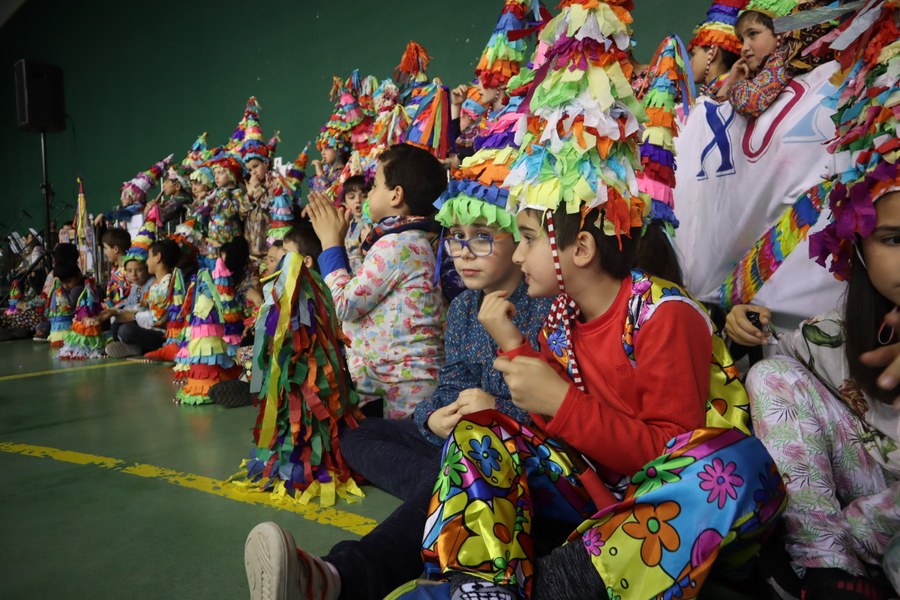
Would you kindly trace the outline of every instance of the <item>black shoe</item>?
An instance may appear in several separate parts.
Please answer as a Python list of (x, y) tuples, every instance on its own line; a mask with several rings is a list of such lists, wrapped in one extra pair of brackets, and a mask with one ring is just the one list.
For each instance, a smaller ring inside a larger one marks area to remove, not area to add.
[(209, 397), (215, 403), (227, 408), (231, 408), (251, 405), (252, 401), (250, 391), (250, 383), (238, 380), (228, 380), (216, 384), (209, 389)]
[(802, 582), (803, 589), (800, 596), (804, 600), (884, 600), (892, 596), (887, 586), (882, 582), (877, 582), (865, 577), (855, 576), (838, 569), (818, 569), (808, 568)]

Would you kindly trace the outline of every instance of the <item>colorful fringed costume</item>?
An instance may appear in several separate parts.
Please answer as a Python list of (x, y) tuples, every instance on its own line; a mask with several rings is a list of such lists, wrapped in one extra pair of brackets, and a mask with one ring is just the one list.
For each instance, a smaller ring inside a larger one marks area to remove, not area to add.
[(177, 386), (183, 385), (188, 376), (190, 368), (190, 357), (189, 344), (191, 337), (190, 319), (193, 311), (194, 296), (194, 292), (196, 284), (196, 277), (191, 280), (184, 296), (183, 302), (178, 313), (177, 320), (181, 322), (182, 326), (180, 332), (175, 339), (176, 349), (173, 368), (173, 383)]
[(405, 135), (405, 142), (429, 151), (439, 159), (446, 159), (450, 146), (449, 136), (450, 132), (449, 91), (447, 87), (443, 85), (440, 79), (435, 78), (430, 84), (420, 84), (412, 89), (410, 99), (405, 107), (409, 114), (411, 121)]
[(220, 315), (223, 321), (224, 329), (223, 339), (228, 345), (228, 355), (234, 357), (243, 335), (243, 307), (236, 304), (236, 293), (233, 283), (233, 274), (227, 267), (223, 259), (218, 258), (212, 277), (222, 305)]
[(158, 349), (144, 354), (144, 359), (170, 362), (174, 360), (179, 348), (179, 341), (185, 324), (185, 320), (182, 311), (185, 299), (185, 283), (181, 269), (175, 268), (172, 272), (169, 293), (166, 303), (168, 318), (166, 322), (166, 339), (163, 345)]
[(51, 347), (59, 347), (63, 345), (66, 336), (70, 330), (73, 318), (73, 311), (65, 289), (58, 278), (54, 278), (51, 290), (49, 296), (49, 304), (45, 314), (50, 323), (50, 333), (48, 339)]
[(60, 359), (75, 360), (82, 360), (102, 357), (104, 353), (104, 340), (99, 315), (101, 311), (101, 305), (94, 280), (89, 278), (85, 283), (84, 288), (77, 302), (74, 313), (74, 318), (70, 330), (65, 337), (65, 342), (58, 355)]
[(190, 340), (187, 345), (190, 365), (186, 382), (177, 393), (175, 402), (193, 405), (212, 403), (209, 397), (209, 389), (218, 382), (233, 379), (240, 375), (240, 369), (228, 353), (227, 343), (223, 339), (225, 332), (222, 301), (209, 270), (202, 268), (198, 274), (193, 296), (193, 306), (190, 323)]
[(284, 259), (281, 272), (257, 320), (252, 391), (258, 391), (260, 402), (251, 457), (241, 465), (245, 470), (231, 479), (243, 487), (269, 492), (279, 501), (287, 495), (304, 504), (317, 496), (323, 506), (332, 506), (338, 496), (352, 502), (352, 496), (362, 496), (340, 451), (338, 432), (341, 425), (356, 426), (356, 408), (358, 400), (347, 371), (343, 347), (345, 343), (328, 290), (315, 272), (305, 268), (300, 254), (288, 253)]

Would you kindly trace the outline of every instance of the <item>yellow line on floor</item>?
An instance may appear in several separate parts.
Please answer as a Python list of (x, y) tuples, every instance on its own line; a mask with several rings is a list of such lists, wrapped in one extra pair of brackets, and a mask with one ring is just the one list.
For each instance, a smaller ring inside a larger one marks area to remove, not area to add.
[(7, 442), (0, 442), (0, 451), (12, 454), (42, 458), (48, 458), (62, 462), (81, 465), (91, 465), (145, 478), (158, 479), (171, 484), (215, 495), (236, 501), (256, 505), (269, 506), (297, 514), (308, 520), (336, 527), (355, 534), (364, 535), (373, 529), (378, 524), (375, 520), (348, 512), (311, 503), (306, 505), (300, 504), (289, 497), (277, 504), (272, 501), (269, 493), (245, 490), (237, 485), (203, 476), (140, 463), (129, 464), (119, 459), (47, 447)]
[(74, 372), (115, 367), (136, 365), (145, 364), (137, 361), (123, 361), (119, 362), (111, 362), (100, 364), (81, 366), (77, 367), (61, 368), (49, 370), (16, 374), (12, 375), (0, 376), (0, 381), (6, 381), (62, 373)]

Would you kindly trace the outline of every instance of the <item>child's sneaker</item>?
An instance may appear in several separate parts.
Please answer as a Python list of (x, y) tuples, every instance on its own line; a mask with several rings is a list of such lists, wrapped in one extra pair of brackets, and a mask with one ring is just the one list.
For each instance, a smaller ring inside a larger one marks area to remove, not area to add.
[(126, 358), (143, 354), (140, 347), (136, 345), (123, 343), (124, 342), (110, 342), (105, 348), (105, 352), (109, 357), (116, 358)]
[(245, 544), (245, 567), (252, 600), (338, 600), (340, 589), (340, 578), (332, 565), (297, 548), (292, 535), (271, 521), (257, 525), (249, 534)]

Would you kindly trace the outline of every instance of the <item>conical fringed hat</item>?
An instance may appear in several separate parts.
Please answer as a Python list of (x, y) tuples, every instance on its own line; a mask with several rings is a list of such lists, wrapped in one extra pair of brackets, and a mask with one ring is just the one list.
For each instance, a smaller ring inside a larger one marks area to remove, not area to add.
[(47, 339), (52, 347), (58, 347), (63, 345), (66, 336), (70, 330), (73, 318), (73, 309), (66, 294), (66, 290), (58, 278), (54, 278), (49, 295), (49, 305), (46, 312), (46, 316), (50, 323), (50, 333)]
[(409, 103), (406, 106), (411, 122), (406, 132), (405, 142), (428, 151), (439, 159), (443, 159), (447, 157), (450, 145), (449, 134), (450, 128), (449, 91), (447, 87), (443, 85), (440, 79), (436, 78), (430, 84), (416, 86), (412, 91)]
[(309, 161), (309, 151), (310, 143), (307, 144), (291, 164), (288, 168), (285, 174), (283, 183), (290, 189), (293, 200), (299, 204), (301, 201), (301, 183), (305, 180), (306, 176), (305, 170)]
[(354, 124), (354, 119), (358, 119), (356, 124), (362, 119), (363, 113), (351, 91), (345, 85), (339, 77), (335, 76), (333, 80), (333, 85), (329, 96), (336, 101), (334, 109), (327, 122), (321, 129), (316, 141), (316, 147), (320, 150), (331, 148), (341, 153), (350, 151), (350, 130)]
[(504, 88), (509, 80), (519, 72), (526, 57), (524, 38), (518, 37), (514, 40), (510, 40), (510, 32), (523, 30), (530, 25), (530, 21), (540, 21), (540, 3), (535, 0), (505, 0), (501, 14), (476, 67), (476, 76), (485, 88)]
[(632, 70), (629, 60), (631, 15), (623, 4), (581, 0), (566, 0), (561, 3), (562, 12), (545, 26), (540, 38), (548, 47), (546, 65), (535, 76), (533, 92), (520, 109), (528, 118), (516, 133), (521, 152), (505, 182), (509, 189), (509, 208), (513, 213), (528, 207), (544, 211), (562, 208), (570, 214), (596, 208), (600, 209), (603, 234), (619, 237), (642, 225), (651, 205), (640, 196), (635, 173), (639, 160), (638, 146), (641, 122), (647, 119), (644, 110), (635, 98), (629, 80)]
[(402, 142), (410, 125), (411, 119), (406, 109), (400, 102), (400, 88), (389, 78), (382, 81), (374, 96), (374, 104), (376, 111), (376, 115), (370, 140), (370, 149), (363, 161), (363, 168), (367, 175), (373, 177), (378, 155), (385, 149), (395, 144)]
[(6, 315), (15, 315), (18, 311), (17, 306), (22, 297), (22, 290), (20, 281), (17, 279), (12, 279), (8, 300), (8, 306), (6, 310)]
[(193, 172), (210, 158), (210, 153), (207, 147), (207, 142), (208, 132), (203, 132), (196, 140), (188, 151), (181, 163), (182, 168), (189, 173)]
[(271, 245), (278, 240), (282, 240), (286, 234), (294, 225), (293, 199), (294, 193), (285, 176), (277, 175), (277, 184), (272, 194), (272, 201), (269, 207), (269, 227), (267, 233), (267, 243)]
[(224, 339), (225, 329), (222, 302), (209, 269), (200, 269), (194, 289), (193, 307), (190, 319), (190, 340), (187, 345), (189, 369), (186, 382), (177, 393), (176, 402), (192, 405), (212, 403), (209, 397), (209, 389), (218, 382), (237, 378), (241, 371), (228, 352), (228, 345)]
[(799, 0), (750, 0), (743, 10), (759, 12), (767, 15), (772, 18), (777, 18), (786, 16), (792, 13), (800, 4)]
[(739, 56), (742, 45), (735, 31), (735, 24), (740, 13), (746, 6), (748, 0), (715, 0), (707, 11), (706, 19), (695, 29), (693, 37), (688, 46), (688, 50), (698, 47), (710, 47), (715, 46)]
[(168, 165), (175, 155), (170, 155), (156, 163), (147, 170), (139, 173), (131, 180), (124, 183), (121, 189), (122, 194), (130, 193), (137, 202), (142, 203), (146, 200), (148, 192), (159, 183)]
[(652, 201), (650, 220), (662, 224), (671, 236), (679, 223), (674, 213), (675, 149), (674, 141), (679, 130), (676, 113), (676, 99), (680, 90), (686, 107), (693, 103), (691, 92), (692, 84), (687, 75), (687, 66), (684, 60), (685, 53), (678, 36), (670, 36), (662, 41), (648, 69), (649, 88), (644, 94), (643, 105), (648, 117), (640, 148), (642, 170), (638, 176), (638, 186), (640, 191), (648, 195)]
[(259, 107), (258, 103), (255, 97), (251, 96), (247, 102), (241, 119), (235, 128), (228, 141), (222, 149), (227, 152), (238, 153), (247, 135), (248, 125), (251, 118), (258, 123)]
[(510, 167), (519, 155), (519, 148), (516, 142), (515, 130), (522, 116), (518, 111), (522, 102), (531, 89), (536, 69), (542, 66), (547, 46), (540, 43), (532, 62), (508, 82), (509, 102), (490, 125), (475, 140), (476, 153), (464, 160), (458, 169), (453, 172), (448, 188), (435, 204), (438, 209), (436, 220), (446, 228), (456, 224), (470, 224), (482, 222), (512, 233), (517, 241), (519, 236), (514, 215), (506, 211), (509, 193), (503, 185), (510, 172)]
[(356, 427), (358, 399), (351, 383), (345, 360), (346, 339), (335, 316), (333, 301), (321, 278), (305, 267), (300, 254), (288, 253), (270, 295), (257, 318), (252, 391), (258, 390), (259, 410), (253, 433), (253, 446), (250, 459), (242, 463), (241, 472), (229, 479), (233, 484), (249, 491), (270, 494), (272, 498), (281, 500), (288, 496), (304, 505), (317, 497), (322, 506), (332, 506), (338, 497), (350, 501), (363, 496), (341, 452), (338, 434), (344, 427)]
[(123, 258), (123, 265), (130, 261), (135, 260), (146, 262), (148, 256), (149, 248), (157, 239), (157, 233), (162, 224), (159, 214), (158, 206), (154, 204), (149, 210), (144, 223), (137, 235), (132, 239), (132, 246)]
[(249, 160), (256, 159), (266, 162), (271, 161), (270, 148), (263, 135), (259, 119), (260, 111), (260, 107), (255, 97), (251, 97), (248, 101), (242, 122), (244, 125), (243, 138), (238, 146), (238, 150), (245, 165)]
[(101, 304), (93, 278), (88, 278), (76, 305), (70, 331), (66, 334), (64, 344), (59, 353), (59, 358), (70, 360), (83, 360), (103, 357), (104, 341), (99, 315), (101, 311)]
[(145, 354), (144, 358), (149, 360), (170, 362), (174, 360), (179, 348), (179, 342), (185, 322), (182, 312), (186, 292), (183, 274), (179, 267), (172, 270), (170, 287), (166, 301), (168, 318), (166, 324), (166, 339), (163, 345), (158, 349)]
[(424, 47), (414, 41), (409, 41), (400, 62), (394, 70), (394, 77), (400, 83), (401, 91), (404, 87), (418, 83), (424, 83), (428, 81), (427, 72), (427, 68), (431, 59)]
[(863, 31), (850, 30), (856, 16), (847, 20), (835, 33), (843, 48), (840, 55), (842, 81), (835, 96), (838, 100), (837, 110), (833, 117), (836, 124), (836, 139), (828, 151), (847, 158), (837, 164), (850, 165), (836, 177), (828, 198), (830, 222), (826, 228), (810, 237), (810, 255), (823, 267), (830, 261), (829, 269), (838, 280), (847, 280), (850, 276), (854, 245), (874, 232), (877, 222), (875, 203), (883, 195), (900, 189), (900, 139), (897, 134), (900, 124), (897, 99), (900, 86), (900, 31), (897, 24), (899, 10), (896, 3), (884, 3), (868, 14), (875, 22)]

